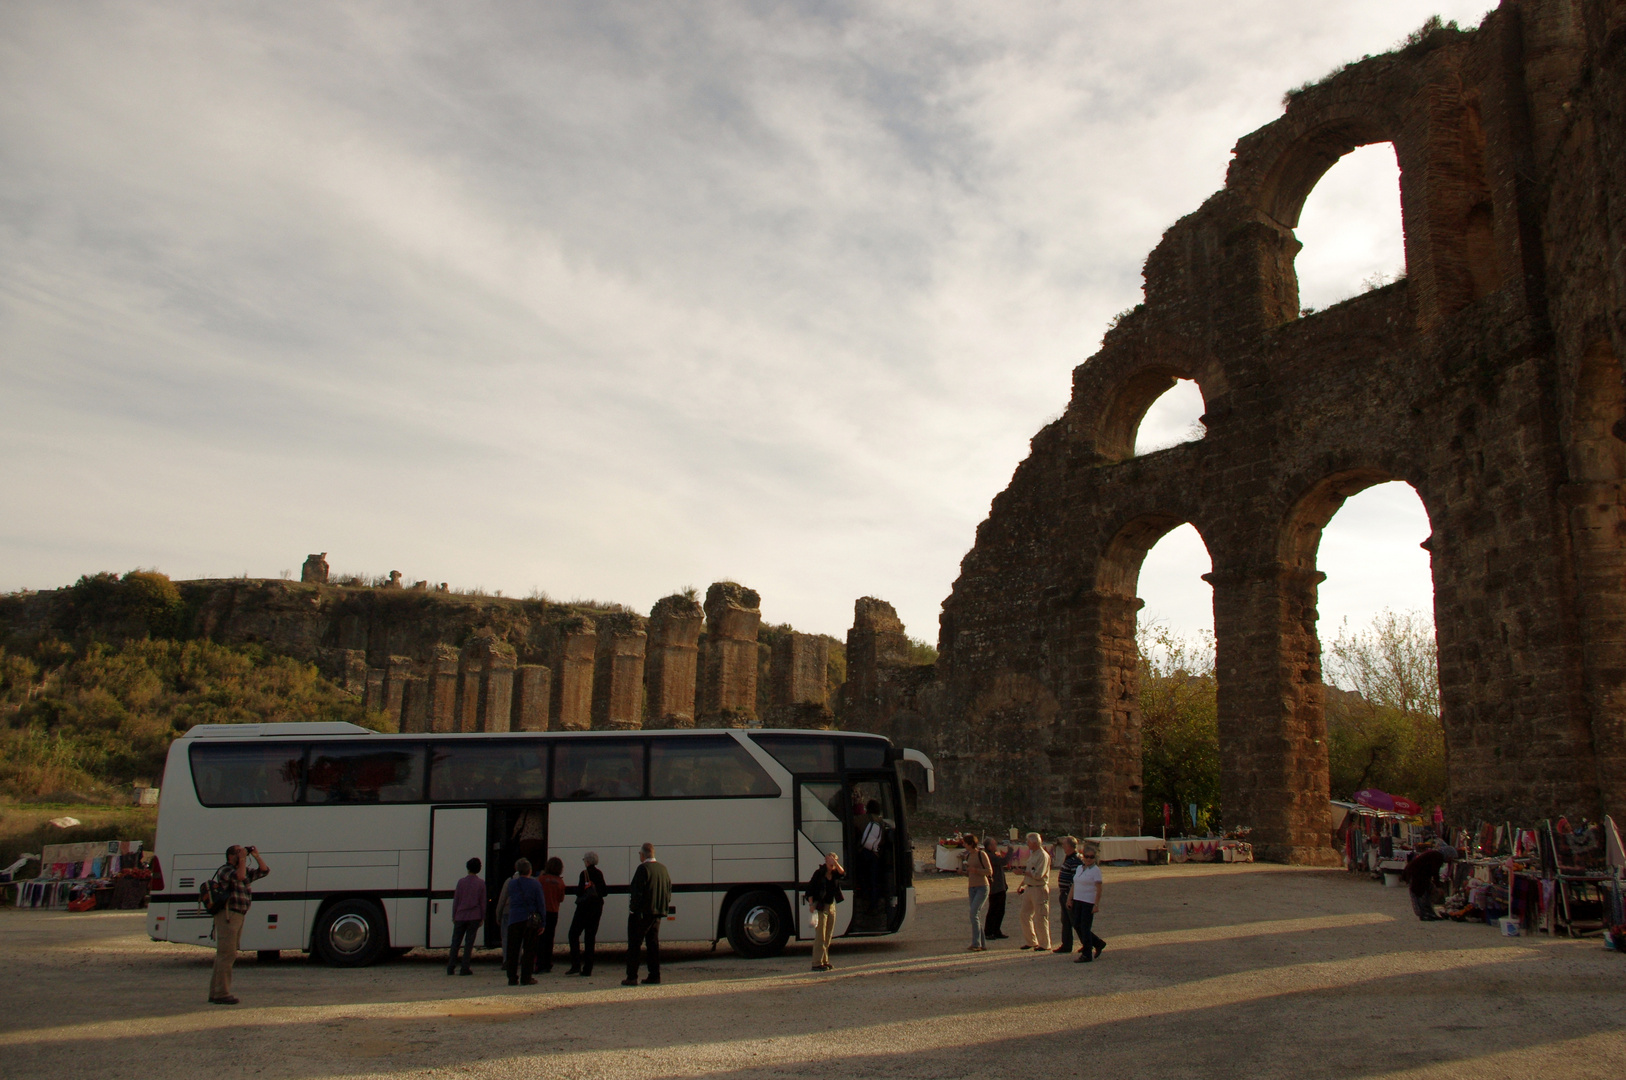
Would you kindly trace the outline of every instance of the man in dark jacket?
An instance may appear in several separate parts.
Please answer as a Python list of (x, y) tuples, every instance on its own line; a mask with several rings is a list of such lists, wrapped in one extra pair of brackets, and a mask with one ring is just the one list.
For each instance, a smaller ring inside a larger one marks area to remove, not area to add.
[(648, 950), (648, 977), (643, 980), (644, 984), (660, 984), (659, 928), (670, 907), (672, 892), (671, 878), (667, 868), (656, 860), (653, 844), (646, 842), (640, 848), (640, 865), (630, 881), (627, 976), (621, 985), (638, 986), (639, 949), (641, 944)]
[(1058, 865), (1057, 884), (1057, 895), (1060, 901), (1058, 905), (1062, 929), (1062, 943), (1054, 952), (1070, 955), (1073, 950), (1072, 896), (1073, 877), (1083, 863), (1077, 849), (1077, 839), (1069, 835), (1061, 838), (1060, 843), (1062, 858)]
[(984, 840), (984, 848), (994, 869), (990, 882), (990, 895), (984, 924), (985, 938), (990, 940), (1007, 938), (1002, 929), (1002, 921), (1005, 913), (1008, 888), (1005, 859), (999, 853), (996, 842), (991, 836)]

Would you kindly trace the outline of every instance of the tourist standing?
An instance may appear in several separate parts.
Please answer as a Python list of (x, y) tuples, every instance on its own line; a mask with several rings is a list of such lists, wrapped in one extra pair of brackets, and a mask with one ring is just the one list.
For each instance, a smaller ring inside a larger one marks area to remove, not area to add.
[(545, 864), (543, 873), (537, 879), (543, 891), (545, 907), (544, 923), (538, 942), (538, 971), (545, 973), (552, 972), (553, 954), (560, 908), (567, 889), (562, 877), (563, 863), (559, 857), (550, 857)]
[(533, 975), (538, 933), (542, 925), (545, 911), (545, 898), (541, 885), (531, 876), (532, 868), (529, 860), (521, 858), (516, 863), (516, 876), (507, 884), (508, 906), (506, 933), (508, 943), (506, 969), (509, 985), (536, 985)]
[(485, 920), (487, 895), (485, 883), (479, 875), (482, 865), (481, 858), (473, 857), (466, 862), (467, 875), (457, 882), (453, 896), (453, 933), (451, 947), (448, 953), (446, 975), (453, 975), (460, 944), (464, 950), (459, 975), (472, 976), (471, 959), (477, 932)]
[(1057, 871), (1057, 882), (1058, 913), (1061, 924), (1061, 944), (1054, 952), (1071, 955), (1073, 945), (1073, 929), (1071, 891), (1074, 875), (1082, 863), (1078, 850), (1078, 839), (1069, 835), (1061, 838), (1059, 846), (1062, 858)]
[(1049, 916), (1049, 877), (1051, 860), (1043, 845), (1042, 836), (1036, 832), (1028, 832), (1026, 836), (1027, 853), (1023, 865), (1023, 880), (1018, 889), (1021, 900), (1021, 916), (1025, 943), (1021, 949), (1049, 952), (1051, 946)]
[[(584, 867), (579, 876), (574, 914), (568, 933), (570, 954), (570, 966), (566, 973), (590, 977), (594, 964), (596, 935), (608, 890), (604, 877), (598, 867), (599, 857), (596, 852), (586, 852), (583, 857)], [(577, 952), (585, 938), (585, 953)]]
[(983, 849), (993, 869), (990, 879), (990, 891), (984, 927), (985, 940), (1005, 939), (1009, 936), (1002, 932), (1002, 923), (1005, 912), (1008, 889), (1004, 859), (998, 851), (997, 843), (991, 836), (983, 841)]
[(882, 854), (886, 837), (886, 824), (882, 816), (880, 801), (871, 799), (867, 805), (867, 816), (860, 831), (860, 845), (857, 853), (862, 884), (865, 891), (865, 904), (871, 913), (882, 913), (885, 909), (883, 897), (883, 861)]
[(989, 891), (989, 884), (994, 872), (989, 856), (980, 848), (976, 835), (968, 833), (962, 837), (961, 842), (966, 851), (964, 867), (968, 880), (968, 901), (972, 935), (971, 944), (968, 951), (984, 951), (986, 947), (983, 913)]
[[(252, 899), (251, 883), (269, 874), (269, 867), (255, 846), (233, 845), (226, 850), (227, 863), (215, 874), (215, 880), (224, 885), (227, 893), (227, 904), (213, 916), (216, 951), (208, 1001), (213, 1004), (234, 1005), (240, 1002), (231, 992), (232, 973), (242, 930)], [(256, 862), (252, 869), (247, 865), (250, 857)]]
[(805, 889), (806, 899), (810, 907), (815, 934), (811, 971), (830, 971), (829, 948), (834, 932), (836, 906), (844, 900), (839, 882), (845, 877), (845, 871), (834, 851), (825, 854), (825, 861), (815, 869)]
[(502, 971), (507, 972), (509, 953), (507, 932), (510, 889), (511, 883), (520, 876), (516, 870), (502, 885), (495, 906), (495, 925), (498, 927), (502, 950)]
[(647, 950), (648, 976), (643, 980), (644, 984), (660, 984), (659, 928), (670, 907), (672, 891), (670, 875), (666, 867), (657, 861), (653, 844), (646, 841), (640, 848), (640, 864), (630, 883), (628, 931), (627, 976), (623, 981), (624, 986), (637, 986), (640, 945)]
[(1081, 867), (1074, 874), (1071, 888), (1073, 925), (1077, 932), (1081, 953), (1076, 962), (1090, 962), (1101, 955), (1107, 944), (1093, 932), (1094, 917), (1099, 911), (1105, 884), (1098, 863), (1098, 847), (1087, 844), (1081, 854)]

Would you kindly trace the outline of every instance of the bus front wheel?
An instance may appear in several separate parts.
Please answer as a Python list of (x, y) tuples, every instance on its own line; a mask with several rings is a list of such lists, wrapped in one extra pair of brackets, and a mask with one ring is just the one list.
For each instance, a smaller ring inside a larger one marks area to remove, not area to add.
[(388, 937), (383, 914), (376, 905), (366, 900), (353, 899), (338, 901), (324, 911), (318, 922), (315, 938), (316, 950), (323, 960), (332, 965), (343, 967), (360, 967), (373, 963), (383, 954), (388, 945)]
[(790, 934), (790, 919), (783, 896), (765, 890), (745, 894), (737, 898), (730, 907), (726, 925), (728, 941), (736, 953), (751, 958), (764, 958), (779, 955), (783, 950)]

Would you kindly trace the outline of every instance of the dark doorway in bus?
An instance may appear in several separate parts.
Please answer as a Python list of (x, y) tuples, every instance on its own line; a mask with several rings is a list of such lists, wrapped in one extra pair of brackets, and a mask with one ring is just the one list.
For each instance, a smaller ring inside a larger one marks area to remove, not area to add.
[(848, 851), (851, 857), (848, 866), (854, 889), (854, 908), (848, 934), (883, 933), (892, 931), (903, 915), (903, 895), (898, 868), (901, 833), (895, 795), (896, 782), (893, 777), (883, 775), (870, 779), (850, 776), (845, 786), (849, 807)]
[(503, 885), (515, 874), (516, 863), (523, 858), (530, 863), (533, 877), (539, 873), (546, 861), (548, 849), (547, 807), (545, 803), (494, 805), (489, 808), (488, 824), (490, 853), (487, 887), (493, 914), (487, 926), (487, 947), (500, 947), (503, 928), (497, 925), (497, 905)]

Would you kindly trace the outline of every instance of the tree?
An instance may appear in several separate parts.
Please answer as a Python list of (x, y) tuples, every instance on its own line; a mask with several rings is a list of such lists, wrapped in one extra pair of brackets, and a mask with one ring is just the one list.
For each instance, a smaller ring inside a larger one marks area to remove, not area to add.
[(1373, 787), (1408, 797), (1425, 806), (1443, 800), (1446, 790), (1445, 742), (1440, 715), (1436, 642), (1431, 621), (1422, 611), (1396, 612), (1384, 610), (1367, 630), (1352, 634), (1346, 624), (1324, 655), (1329, 679), (1327, 710), (1329, 773), (1333, 797), (1348, 798), (1359, 789)]
[(1139, 701), (1141, 706), (1143, 815), (1148, 825), (1161, 822), (1164, 802), (1173, 805), (1177, 820), (1190, 823), (1186, 808), (1194, 802), (1198, 808), (1198, 830), (1218, 823), (1220, 768), (1213, 638), (1205, 633), (1196, 643), (1176, 636), (1164, 625), (1154, 624), (1137, 627), (1137, 648), (1140, 655)]

